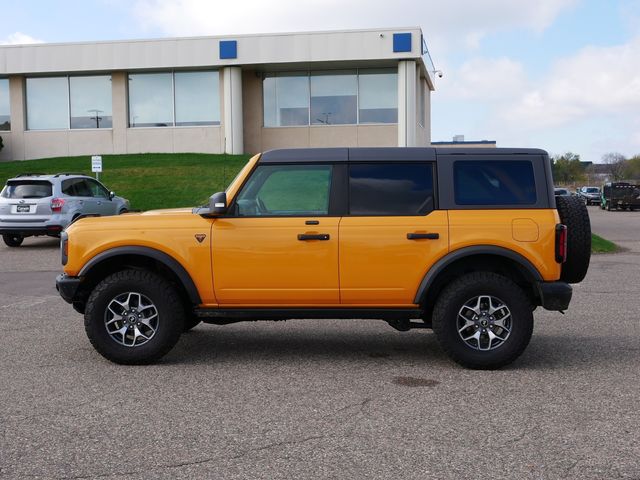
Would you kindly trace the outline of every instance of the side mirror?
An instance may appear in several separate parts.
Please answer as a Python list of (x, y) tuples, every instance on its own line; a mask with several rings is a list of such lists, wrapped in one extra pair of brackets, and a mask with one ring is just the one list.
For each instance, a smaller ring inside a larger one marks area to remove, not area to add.
[(112, 199), (116, 196), (115, 192), (111, 191), (109, 193), (109, 199), (112, 200), (114, 200)]
[(226, 192), (217, 192), (210, 197), (209, 202), (209, 210), (211, 214), (217, 215), (221, 215), (227, 213), (227, 201)]

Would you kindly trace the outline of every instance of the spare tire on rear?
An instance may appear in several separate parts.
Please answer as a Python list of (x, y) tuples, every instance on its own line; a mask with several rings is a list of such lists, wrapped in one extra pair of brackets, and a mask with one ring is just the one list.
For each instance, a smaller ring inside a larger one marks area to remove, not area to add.
[(567, 257), (566, 262), (562, 265), (561, 280), (570, 283), (578, 283), (582, 281), (586, 275), (589, 266), (591, 253), (591, 232), (589, 215), (586, 207), (582, 201), (576, 197), (562, 196), (556, 196), (556, 204), (561, 223), (567, 226)]

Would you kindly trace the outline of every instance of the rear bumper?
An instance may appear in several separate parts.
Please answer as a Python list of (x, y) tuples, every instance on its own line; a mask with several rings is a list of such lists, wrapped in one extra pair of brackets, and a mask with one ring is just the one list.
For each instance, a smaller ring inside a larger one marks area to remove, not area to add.
[(2, 225), (0, 228), (0, 235), (17, 235), (25, 237), (38, 235), (42, 235), (58, 237), (63, 229), (63, 227), (59, 225), (51, 225), (34, 227), (17, 225)]
[(568, 284), (564, 282), (540, 282), (538, 285), (541, 302), (541, 306), (547, 310), (558, 311), (563, 311), (567, 309), (570, 303), (572, 296), (572, 287)]
[(56, 281), (56, 288), (63, 299), (68, 303), (73, 303), (77, 291), (81, 281), (79, 277), (70, 277), (63, 273), (57, 276)]

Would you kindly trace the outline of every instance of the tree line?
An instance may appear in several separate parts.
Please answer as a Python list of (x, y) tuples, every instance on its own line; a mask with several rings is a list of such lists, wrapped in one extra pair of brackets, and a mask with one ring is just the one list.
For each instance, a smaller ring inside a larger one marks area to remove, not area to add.
[(561, 155), (556, 155), (552, 157), (552, 169), (555, 182), (564, 184), (580, 182), (590, 178), (591, 175), (596, 174), (603, 173), (607, 175), (611, 181), (630, 180), (640, 180), (640, 155), (636, 155), (627, 159), (623, 154), (612, 152), (602, 155), (602, 164), (591, 164), (588, 166), (581, 162), (580, 155), (572, 152), (567, 152)]

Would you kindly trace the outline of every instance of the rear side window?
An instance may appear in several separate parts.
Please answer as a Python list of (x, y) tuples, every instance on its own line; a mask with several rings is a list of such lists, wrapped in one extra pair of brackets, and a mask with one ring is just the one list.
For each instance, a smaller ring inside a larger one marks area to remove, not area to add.
[(93, 197), (91, 186), (87, 180), (82, 178), (75, 178), (73, 179), (69, 179), (62, 182), (62, 191), (65, 195), (81, 197)]
[(1, 195), (3, 198), (18, 199), (27, 199), (44, 198), (52, 196), (52, 184), (47, 181), (41, 181), (26, 180), (22, 181), (9, 181), (2, 191)]
[(536, 188), (533, 167), (530, 161), (512, 161), (454, 161), (454, 184), (455, 202), (460, 205), (531, 205), (536, 203)]
[(377, 162), (368, 164), (352, 164), (349, 168), (349, 206), (351, 215), (393, 215), (408, 216), (425, 215), (434, 209), (433, 180), (433, 169), (430, 163), (381, 163)]

